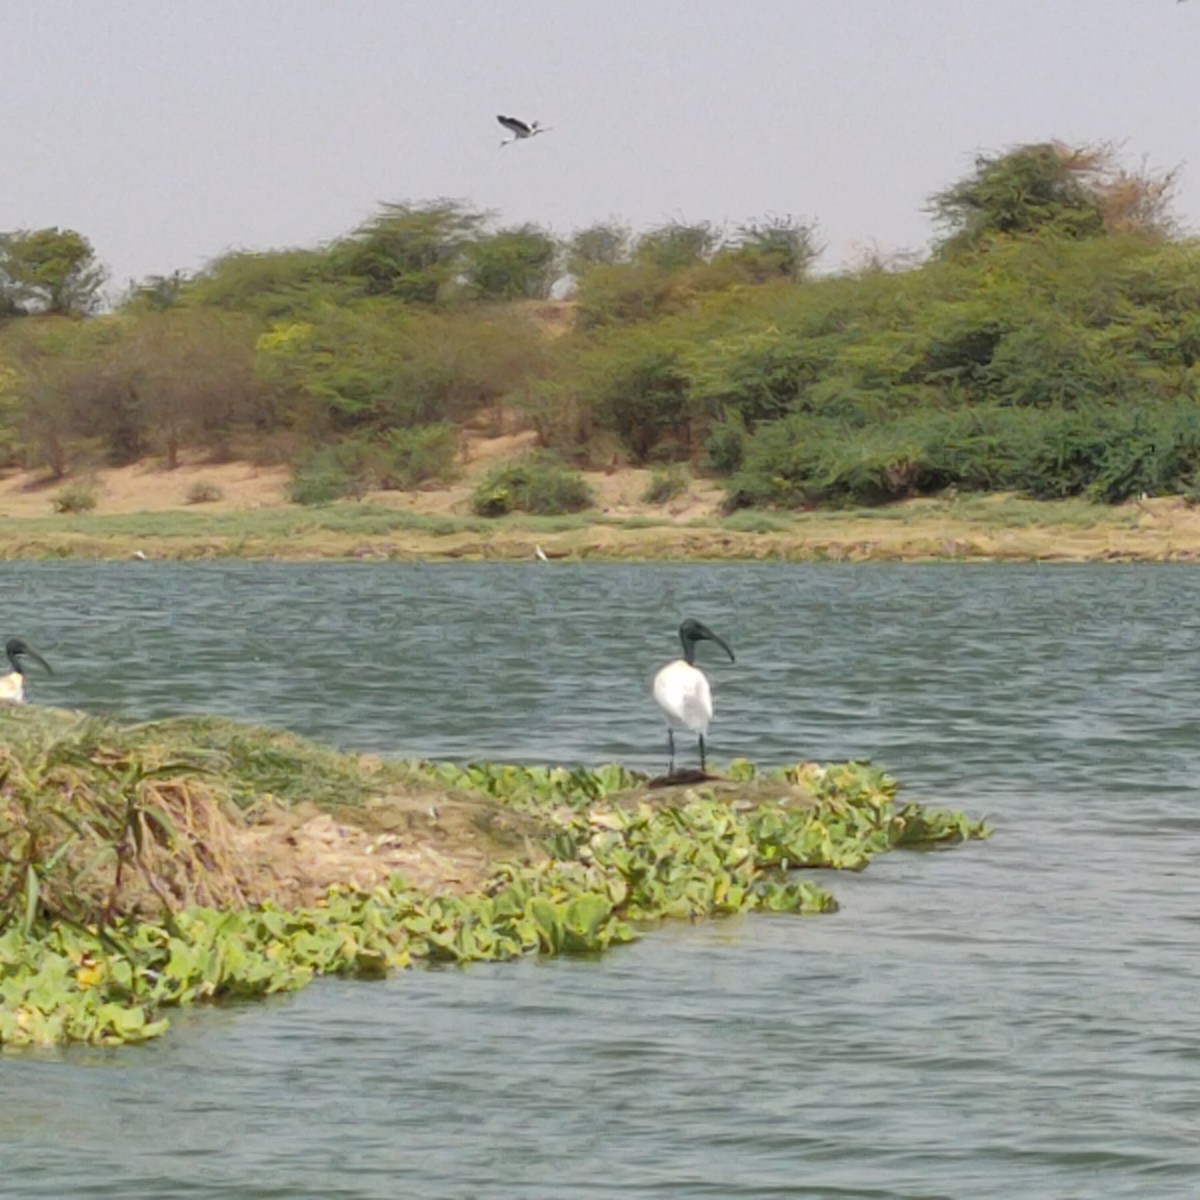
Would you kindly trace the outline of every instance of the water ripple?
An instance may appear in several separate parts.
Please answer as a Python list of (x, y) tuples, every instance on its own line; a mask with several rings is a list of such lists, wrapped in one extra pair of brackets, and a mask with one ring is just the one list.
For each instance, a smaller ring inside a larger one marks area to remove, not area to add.
[(459, 1197), (752, 1197), (1190, 1197), (1200, 1194), (1198, 983), (1200, 707), (1194, 568), (1160, 567), (661, 565), (333, 565), (6, 564), (0, 580), (8, 627), (50, 657), (58, 674), (30, 681), (38, 700), (141, 718), (205, 711), (284, 726), (343, 746), (402, 755), (662, 766), (666, 743), (647, 689), (654, 666), (675, 654), (678, 619), (694, 614), (729, 638), (738, 663), (710, 662), (719, 711), (711, 743), (715, 759), (872, 758), (895, 772), (912, 797), (985, 811), (999, 831), (991, 843), (944, 853), (889, 856), (858, 876), (828, 878), (842, 911), (824, 919), (757, 918), (664, 929), (603, 959), (417, 972), (374, 985), (329, 982), (267, 1004), (181, 1014), (169, 1038), (132, 1051), (75, 1050), (7, 1055), (0, 1064), (0, 1197)]

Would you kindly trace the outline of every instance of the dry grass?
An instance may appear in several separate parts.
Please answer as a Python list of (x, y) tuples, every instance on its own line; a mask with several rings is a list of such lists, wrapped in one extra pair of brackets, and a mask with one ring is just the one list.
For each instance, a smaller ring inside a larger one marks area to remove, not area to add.
[(37, 878), (36, 899), (45, 911), (84, 924), (201, 905), (223, 909), (252, 907), (268, 901), (283, 909), (312, 905), (335, 884), (366, 892), (397, 874), (425, 893), (465, 892), (479, 887), (501, 858), (539, 858), (540, 821), (481, 796), (447, 791), (402, 764), (337, 753), (282, 733), (201, 718), (128, 726), (50, 709), (0, 707), (0, 914), (26, 905), (31, 870)]

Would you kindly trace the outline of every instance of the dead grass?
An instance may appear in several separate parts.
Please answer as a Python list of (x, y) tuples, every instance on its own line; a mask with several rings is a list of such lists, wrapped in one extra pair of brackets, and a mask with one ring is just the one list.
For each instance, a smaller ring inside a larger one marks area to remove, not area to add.
[(0, 705), (0, 908), (26, 887), (29, 863), (39, 875), (39, 898), (49, 911), (84, 924), (131, 914), (146, 916), (196, 905), (237, 909), (270, 902), (283, 909), (313, 905), (335, 884), (366, 892), (397, 874), (427, 894), (477, 891), (501, 860), (544, 861), (542, 821), (481, 795), (445, 789), (404, 764), (339, 753), (286, 734), (203, 717), (128, 726), (55, 710)]

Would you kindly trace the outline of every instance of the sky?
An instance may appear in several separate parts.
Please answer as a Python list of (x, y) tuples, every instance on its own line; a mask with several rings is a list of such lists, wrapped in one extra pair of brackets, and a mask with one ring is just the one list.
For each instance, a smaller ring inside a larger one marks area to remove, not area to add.
[[(1115, 142), (1126, 167), (1179, 171), (1176, 211), (1186, 228), (1200, 229), (1200, 0), (213, 0), (0, 0), (3, 55), (0, 84), (0, 231), (58, 226), (82, 232), (110, 272), (114, 291), (150, 275), (194, 271), (226, 252), (320, 245), (353, 229), (386, 202), (459, 198), (509, 224), (535, 222), (561, 234), (615, 217), (636, 231), (673, 221), (707, 221), (731, 230), (751, 219), (790, 215), (816, 224), (826, 270), (852, 264), (866, 252), (922, 252), (935, 234), (926, 208), (930, 195), (971, 173), (975, 155), (1054, 138), (1073, 144)], [(541, 121), (551, 132), (501, 149), (498, 112)]]

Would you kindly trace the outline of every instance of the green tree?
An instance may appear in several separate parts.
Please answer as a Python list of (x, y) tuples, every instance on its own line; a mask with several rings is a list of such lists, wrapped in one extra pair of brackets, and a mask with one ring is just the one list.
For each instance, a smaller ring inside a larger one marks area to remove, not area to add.
[(456, 201), (442, 199), (422, 204), (392, 203), (384, 205), (382, 211), (332, 248), (333, 262), (339, 272), (353, 277), (367, 295), (390, 295), (407, 302), (434, 304), (461, 267), (464, 252), (479, 236), (487, 216)]
[(631, 235), (628, 227), (617, 222), (611, 221), (597, 223), (574, 233), (568, 242), (566, 258), (566, 270), (578, 281), (596, 267), (617, 265), (626, 262), (629, 257)]
[(814, 225), (807, 225), (789, 216), (773, 218), (740, 226), (731, 244), (720, 252), (718, 258), (728, 258), (754, 282), (765, 282), (781, 278), (797, 281), (804, 277), (822, 249), (816, 238)]
[(100, 289), (108, 275), (97, 261), (93, 248), (86, 238), (74, 231), (46, 228), (38, 231), (17, 231), (0, 235), (0, 286), (10, 305), (24, 314), (40, 313), (73, 316), (91, 314), (101, 305)]
[(636, 240), (635, 257), (637, 262), (665, 272), (675, 272), (708, 262), (720, 243), (720, 236), (709, 222), (690, 224), (673, 222), (644, 233)]
[(465, 275), (479, 297), (490, 300), (543, 299), (548, 296), (557, 274), (558, 247), (553, 237), (535, 225), (525, 224), (520, 226), (501, 230), (479, 238), (465, 250)]
[(932, 197), (931, 210), (937, 223), (947, 231), (939, 249), (945, 254), (971, 248), (994, 235), (1015, 235), (1045, 232), (1072, 239), (1095, 237), (1104, 231), (1103, 208), (1093, 182), (1098, 167), (1094, 155), (1053, 142), (1021, 146), (1002, 155), (978, 155), (972, 175)]

